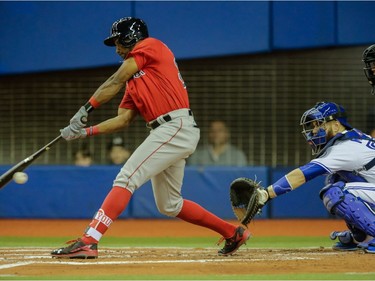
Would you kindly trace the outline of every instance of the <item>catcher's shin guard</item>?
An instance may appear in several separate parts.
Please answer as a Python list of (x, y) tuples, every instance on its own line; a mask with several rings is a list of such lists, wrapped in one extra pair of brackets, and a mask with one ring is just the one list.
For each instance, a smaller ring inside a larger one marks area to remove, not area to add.
[(342, 181), (334, 184), (329, 188), (325, 187), (325, 191), (322, 195), (323, 202), (328, 211), (332, 214), (336, 215), (341, 218), (345, 220), (348, 225), (351, 225), (360, 230), (371, 236), (375, 236), (375, 211), (364, 201), (360, 198), (358, 198), (342, 189), (345, 185)]

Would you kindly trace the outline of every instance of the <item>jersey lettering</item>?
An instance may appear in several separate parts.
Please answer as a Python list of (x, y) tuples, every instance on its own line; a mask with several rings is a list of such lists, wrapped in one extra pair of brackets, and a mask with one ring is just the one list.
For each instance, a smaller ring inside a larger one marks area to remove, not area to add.
[(140, 78), (142, 76), (147, 74), (142, 70), (139, 71), (133, 75), (133, 78), (137, 79), (135, 78)]
[(370, 149), (375, 150), (375, 142), (373, 140), (369, 140), (367, 144), (365, 145)]

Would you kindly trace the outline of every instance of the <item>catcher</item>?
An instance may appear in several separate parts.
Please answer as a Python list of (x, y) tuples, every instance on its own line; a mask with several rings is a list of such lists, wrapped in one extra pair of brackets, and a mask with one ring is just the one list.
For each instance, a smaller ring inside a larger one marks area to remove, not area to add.
[(330, 236), (332, 240), (338, 239), (337, 243), (332, 246), (334, 250), (350, 251), (363, 250), (368, 253), (375, 253), (375, 140), (350, 125), (347, 120), (346, 113), (343, 107), (333, 102), (320, 102), (302, 115), (300, 123), (303, 129), (302, 133), (316, 158), (305, 165), (295, 169), (265, 189), (252, 180), (244, 178), (237, 179), (231, 184), (230, 193), (231, 203), (235, 214), (242, 224), (247, 225), (266, 203), (273, 198), (294, 190), (306, 182), (320, 175), (327, 175), (326, 186), (322, 188), (319, 195), (328, 211), (332, 214), (343, 219), (349, 230), (332, 232)]

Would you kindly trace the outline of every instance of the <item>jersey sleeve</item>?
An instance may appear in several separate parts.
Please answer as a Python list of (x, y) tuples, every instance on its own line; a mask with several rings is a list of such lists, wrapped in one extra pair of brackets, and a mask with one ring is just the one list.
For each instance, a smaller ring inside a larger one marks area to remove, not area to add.
[(330, 172), (324, 165), (320, 165), (319, 163), (316, 163), (312, 161), (311, 162), (305, 165), (300, 167), (300, 169), (304, 175), (306, 180), (306, 182), (313, 179), (318, 176), (326, 174)]
[(361, 163), (357, 163), (358, 156), (358, 152), (356, 148), (355, 142), (351, 141), (352, 140), (347, 140), (334, 145), (328, 148), (326, 153), (319, 157), (311, 161), (311, 162), (321, 166), (325, 169), (331, 174), (335, 173), (342, 170), (351, 171)]
[(139, 70), (143, 69), (147, 64), (152, 63), (152, 62), (156, 56), (155, 45), (152, 40), (143, 40), (139, 45), (139, 46), (129, 53), (129, 56), (133, 57), (136, 63)]

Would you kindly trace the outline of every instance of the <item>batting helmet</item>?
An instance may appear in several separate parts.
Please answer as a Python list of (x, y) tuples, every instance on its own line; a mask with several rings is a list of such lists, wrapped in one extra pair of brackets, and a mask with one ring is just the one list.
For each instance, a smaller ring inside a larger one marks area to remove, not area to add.
[(325, 145), (328, 141), (326, 131), (324, 128), (320, 127), (315, 131), (314, 130), (316, 126), (320, 126), (327, 122), (334, 120), (338, 120), (346, 129), (352, 129), (353, 127), (347, 122), (347, 118), (345, 110), (342, 106), (332, 102), (319, 102), (312, 108), (308, 110), (302, 115), (301, 119), (300, 124), (303, 128), (302, 133), (305, 138), (312, 149), (312, 154), (318, 154), (323, 149)]
[(365, 66), (364, 71), (369, 83), (372, 87), (372, 89), (371, 93), (374, 94), (375, 94), (375, 76), (373, 70), (372, 72), (372, 68), (375, 68), (375, 44), (370, 46), (363, 52), (363, 54), (362, 59), (365, 64)]
[(104, 40), (104, 44), (108, 46), (115, 46), (115, 40), (118, 38), (120, 44), (127, 48), (132, 46), (139, 41), (148, 37), (149, 37), (148, 30), (146, 23), (142, 20), (137, 18), (130, 17), (126, 17), (118, 20), (113, 23), (111, 30), (111, 35)]

